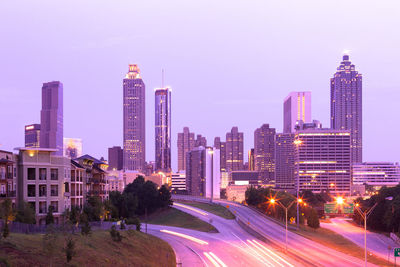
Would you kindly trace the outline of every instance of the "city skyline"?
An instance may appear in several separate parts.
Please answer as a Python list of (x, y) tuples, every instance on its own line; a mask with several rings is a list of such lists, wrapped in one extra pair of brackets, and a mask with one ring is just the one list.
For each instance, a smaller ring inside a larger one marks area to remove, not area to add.
[[(67, 35), (49, 49), (40, 38), (28, 35), (33, 46), (23, 46), (15, 60), (4, 54), (1, 90), (2, 95), (1, 110), (6, 116), (1, 119), (2, 125), (9, 125), (9, 132), (0, 133), (0, 149), (12, 151), (14, 147), (23, 146), (23, 126), (39, 121), (40, 91), (41, 83), (58, 79), (64, 83), (64, 135), (82, 138), (85, 145), (85, 151), (98, 157), (107, 157), (107, 148), (117, 145), (122, 146), (121, 78), (129, 63), (138, 63), (146, 79), (146, 133), (147, 161), (154, 160), (153, 109), (152, 91), (161, 80), (159, 73), (162, 67), (166, 69), (166, 74), (174, 89), (172, 135), (172, 166), (175, 170), (177, 165), (176, 142), (177, 133), (186, 125), (194, 132), (201, 132), (209, 141), (218, 136), (223, 136), (233, 126), (237, 126), (244, 134), (244, 152), (252, 147), (252, 134), (258, 126), (267, 123), (282, 133), (282, 103), (285, 96), (292, 91), (311, 90), (313, 97), (313, 118), (321, 121), (324, 127), (329, 127), (329, 80), (339, 64), (344, 49), (349, 48), (354, 51), (350, 54), (358, 69), (364, 76), (363, 114), (364, 118), (363, 139), (364, 161), (399, 161), (396, 151), (399, 147), (388, 140), (395, 138), (396, 126), (387, 124), (388, 130), (385, 134), (381, 131), (382, 118), (395, 122), (396, 106), (393, 101), (399, 96), (398, 89), (400, 81), (397, 76), (399, 58), (394, 49), (400, 42), (397, 36), (388, 36), (372, 28), (367, 35), (359, 32), (357, 36), (351, 37), (355, 29), (363, 29), (368, 14), (376, 11), (375, 6), (363, 3), (362, 7), (365, 12), (358, 15), (359, 20), (341, 32), (333, 32), (329, 45), (317, 50), (322, 41), (309, 47), (304, 44), (296, 48), (285, 46), (281, 36), (273, 34), (272, 43), (260, 50), (267, 40), (262, 34), (259, 47), (255, 46), (254, 52), (242, 51), (246, 56), (234, 57), (238, 64), (231, 64), (227, 58), (237, 54), (238, 46), (232, 44), (232, 49), (223, 50), (234, 37), (229, 32), (224, 34), (209, 55), (202, 54), (203, 59), (193, 55), (194, 59), (186, 58), (186, 51), (193, 52), (198, 50), (186, 50), (180, 45), (173, 49), (168, 43), (165, 48), (155, 49), (155, 56), (150, 56), (147, 48), (134, 44), (138, 53), (116, 53), (130, 43), (129, 38), (137, 38), (130, 34), (121, 40), (115, 37), (126, 35), (120, 31), (107, 31), (96, 38), (92, 34), (88, 37), (80, 36), (74, 41), (61, 42), (72, 36), (66, 27), (61, 25), (60, 31)], [(233, 15), (243, 10), (255, 13), (252, 22), (261, 21), (266, 23), (254, 25), (254, 31), (245, 33), (248, 38), (272, 27), (273, 23), (253, 7), (240, 6), (230, 11)], [(25, 77), (24, 87), (15, 82), (20, 74), (17, 68), (22, 58), (35, 69)], [(321, 12), (332, 15), (321, 21), (325, 28), (321, 35), (332, 34), (330, 24), (334, 19), (335, 7), (328, 5)], [(376, 49), (377, 43), (368, 37), (373, 32), (389, 41), (384, 44), (385, 53)], [(393, 19), (388, 7), (382, 6), (377, 12), (386, 12), (386, 18), (381, 22), (390, 29), (389, 18)], [(100, 120), (109, 122), (107, 129), (97, 129), (98, 134), (94, 139), (90, 130), (99, 125)], [(82, 113), (95, 113), (100, 116), (90, 121), (79, 118)], [(148, 42), (154, 39), (145, 34), (149, 27), (136, 30)], [(38, 65), (34, 61), (34, 54), (43, 55), (44, 65)], [(19, 21), (15, 28), (16, 33), (21, 35), (24, 23)], [(311, 76), (299, 66), (310, 68), (318, 66)], [(27, 15), (26, 19), (45, 24), (34, 15)], [(21, 37), (5, 31), (5, 35), (16, 41)], [(188, 23), (198, 29), (200, 22), (193, 18)], [(232, 29), (215, 20), (217, 29)], [(38, 35), (52, 32), (51, 28), (44, 26)], [(241, 74), (247, 75), (246, 82), (234, 80)], [(117, 20), (110, 27), (115, 30), (124, 21)], [(219, 58), (220, 62), (214, 66), (209, 64), (212, 58)], [(285, 24), (276, 30), (291, 32)], [(1, 19), (3, 23), (12, 19), (5, 14)], [(294, 79), (293, 83), (284, 80), (288, 74)], [(74, 54), (84, 63), (77, 66)], [(186, 41), (191, 43), (196, 40), (190, 34)], [(83, 28), (91, 26), (91, 21), (84, 21)], [(333, 37), (345, 36), (339, 41), (331, 41)], [(270, 62), (266, 64), (257, 61), (258, 57)], [(266, 6), (260, 4), (260, 10), (266, 13)], [(149, 6), (138, 6), (143, 10), (149, 10)], [(68, 58), (56, 55), (62, 51)], [(106, 55), (93, 60), (98, 53)], [(203, 101), (192, 101), (194, 95)], [(311, 14), (313, 18), (320, 18), (319, 14)], [(353, 9), (357, 4), (350, 4), (349, 10)], [(59, 60), (59, 64), (54, 68), (54, 61)], [(177, 25), (172, 21), (165, 26)], [(12, 3), (5, 8), (14, 9)], [(200, 12), (213, 12), (200, 8)], [(218, 13), (222, 10), (220, 6), (216, 6)], [(180, 11), (180, 18), (187, 17)], [(188, 10), (190, 16), (196, 11)], [(11, 47), (7, 41), (4, 48)], [(177, 41), (171, 40), (172, 45), (176, 45)], [(199, 76), (208, 78), (199, 81)], [(19, 104), (24, 107), (14, 110)], [(170, 56), (165, 53), (170, 48)], [(385, 65), (385, 73), (380, 69)], [(17, 12), (16, 19), (22, 16)], [(237, 67), (246, 66), (249, 70)], [(55, 13), (61, 13), (56, 7)], [(173, 30), (173, 35), (180, 32)], [(175, 56), (176, 63), (171, 63)], [(300, 36), (293, 35), (294, 40)], [(101, 147), (97, 144), (104, 141)], [(278, 5), (277, 9), (285, 7)], [(243, 28), (237, 30), (242, 33)]]

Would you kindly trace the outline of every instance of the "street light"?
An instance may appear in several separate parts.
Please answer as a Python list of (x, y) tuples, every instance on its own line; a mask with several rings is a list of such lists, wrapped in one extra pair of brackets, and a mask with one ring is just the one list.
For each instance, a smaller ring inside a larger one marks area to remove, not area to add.
[[(293, 205), (296, 201), (298, 205), (304, 202), (303, 201), (301, 198), (298, 198), (292, 201), (287, 207), (283, 205), (280, 201), (273, 198), (272, 197), (269, 201), (273, 206), (276, 202), (277, 203), (285, 210), (285, 248), (287, 252), (287, 245), (288, 239), (287, 241), (288, 227), (288, 211), (292, 205)], [(304, 204), (305, 206), (305, 203)]]
[[(367, 221), (368, 217), (372, 212), (378, 204), (378, 202), (377, 202), (369, 209), (364, 210), (366, 211), (362, 211), (360, 208), (360, 204), (358, 203), (355, 204), (355, 208), (359, 213), (363, 219), (364, 221), (364, 252), (365, 262), (365, 266), (367, 266)], [(385, 200), (391, 200), (394, 198), (392, 197), (386, 197)]]
[[(300, 177), (299, 170), (299, 150), (298, 152), (299, 146), (304, 142), (300, 139), (295, 139), (293, 143), (294, 143), (297, 149), (297, 154), (296, 152), (297, 158), (297, 164), (296, 168), (297, 170), (297, 199), (299, 199), (299, 181)], [(297, 228), (299, 228), (299, 202), (297, 202), (296, 212), (297, 222)]]

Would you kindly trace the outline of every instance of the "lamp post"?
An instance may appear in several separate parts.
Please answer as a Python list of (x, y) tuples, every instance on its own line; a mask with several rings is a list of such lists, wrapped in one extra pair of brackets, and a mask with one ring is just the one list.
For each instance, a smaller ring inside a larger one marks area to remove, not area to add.
[[(371, 208), (367, 209), (364, 211), (363, 212), (360, 208), (359, 202), (355, 204), (355, 208), (359, 213), (363, 219), (364, 221), (364, 252), (365, 262), (365, 266), (367, 266), (367, 220), (369, 216), (378, 204), (378, 202), (376, 202)], [(394, 198), (392, 197), (388, 197), (384, 199), (387, 200), (391, 200)]]
[(292, 205), (296, 202), (297, 202), (297, 204), (303, 203), (303, 200), (300, 198), (298, 198), (292, 201), (287, 207), (283, 205), (280, 201), (273, 198), (271, 198), (269, 202), (273, 205), (276, 203), (280, 205), (285, 211), (285, 248), (287, 252), (288, 239), (287, 241), (288, 229), (288, 211)]
[[(297, 186), (296, 191), (297, 199), (299, 199), (299, 181), (300, 177), (299, 170), (299, 157), (300, 159), (299, 152), (299, 147), (303, 142), (303, 141), (299, 139), (295, 139), (297, 140), (294, 140), (294, 144), (295, 144), (297, 152), (296, 155), (297, 165), (296, 163), (297, 175)], [(296, 212), (297, 222), (297, 228), (299, 228), (299, 203), (297, 202)]]

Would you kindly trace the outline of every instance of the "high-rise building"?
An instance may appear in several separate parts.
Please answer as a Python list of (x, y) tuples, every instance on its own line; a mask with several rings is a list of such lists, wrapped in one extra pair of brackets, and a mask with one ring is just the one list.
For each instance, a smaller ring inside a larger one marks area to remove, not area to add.
[(283, 110), (284, 114), (283, 115), (284, 119), (283, 126), (283, 133), (293, 133), (297, 121), (310, 122), (311, 120), (311, 92), (291, 92), (284, 100)]
[(250, 171), (254, 171), (255, 169), (255, 153), (254, 148), (251, 148), (248, 152), (248, 170)]
[(108, 162), (109, 166), (108, 169), (111, 170), (122, 170), (123, 168), (123, 149), (119, 146), (113, 146), (115, 147), (108, 148)]
[(171, 89), (167, 87), (165, 88), (159, 88), (155, 89), (155, 158), (156, 164), (155, 169), (156, 171), (171, 172)]
[(207, 146), (207, 142), (206, 137), (204, 137), (200, 134), (198, 134), (195, 141), (195, 147), (197, 147), (201, 146), (205, 147)]
[(218, 198), (220, 197), (221, 176), (220, 167), (220, 157), (219, 150), (214, 148), (205, 148), (202, 146), (195, 148), (191, 151), (187, 153), (186, 170), (186, 189), (190, 195), (199, 196)]
[(276, 133), (276, 144), (275, 148), (276, 162), (275, 174), (276, 186), (277, 189), (292, 190), (295, 188), (295, 154), (294, 133)]
[(243, 133), (242, 132), (238, 132), (238, 127), (233, 127), (230, 132), (229, 131), (226, 135), (226, 167), (227, 171), (232, 171), (243, 170), (243, 137)]
[(365, 162), (358, 164), (353, 164), (352, 168), (353, 180), (353, 185), (366, 185), (375, 187), (376, 190), (380, 189), (380, 187), (385, 186), (390, 187), (398, 185), (400, 182), (400, 167), (399, 163), (387, 162)]
[(76, 138), (64, 138), (64, 156), (69, 158), (74, 159), (79, 157), (82, 156), (82, 139)]
[(344, 55), (343, 60), (337, 70), (330, 82), (331, 84), (331, 128), (339, 130), (349, 130), (351, 133), (352, 161), (354, 163), (362, 163), (362, 75), (356, 71), (354, 66), (349, 59), (349, 55)]
[(351, 136), (350, 131), (345, 130), (325, 129), (308, 129), (306, 130), (300, 130), (295, 133), (294, 141), (295, 147), (295, 169), (296, 188), (298, 187), (299, 191), (310, 190), (315, 193), (319, 193), (322, 191), (328, 191), (335, 194), (350, 194), (351, 176)]
[(220, 137), (215, 137), (214, 142), (214, 146), (215, 148), (220, 150), (220, 164), (221, 172), (226, 172), (226, 142), (221, 142)]
[(130, 64), (128, 72), (123, 80), (123, 168), (127, 170), (132, 170), (143, 171), (145, 164), (145, 85), (141, 77), (139, 67), (135, 64)]
[(270, 128), (269, 124), (263, 124), (260, 128), (256, 129), (254, 133), (254, 152), (255, 166), (255, 170), (259, 172), (260, 180), (265, 184), (275, 184), (275, 135), (276, 133), (275, 128)]
[(63, 156), (63, 84), (57, 80), (52, 82), (44, 83), (42, 89), (42, 103), (41, 118), (40, 141), (40, 148), (52, 148), (58, 150), (53, 154)]
[(25, 147), (40, 147), (40, 124), (33, 124), (29, 125), (26, 125), (25, 128)]
[(186, 166), (186, 153), (192, 150), (194, 147), (195, 142), (194, 137), (194, 133), (190, 132), (188, 127), (184, 127), (182, 133), (178, 133), (177, 145), (178, 147), (178, 172), (183, 171), (185, 170)]

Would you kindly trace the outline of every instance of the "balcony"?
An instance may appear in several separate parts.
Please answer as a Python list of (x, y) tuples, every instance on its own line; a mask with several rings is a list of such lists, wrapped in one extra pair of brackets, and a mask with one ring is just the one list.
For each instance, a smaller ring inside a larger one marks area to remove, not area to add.
[(93, 191), (89, 191), (88, 190), (87, 195), (103, 195), (107, 194), (107, 191), (105, 190), (91, 190)]
[(106, 180), (104, 179), (93, 178), (89, 178), (87, 181), (87, 183), (99, 184), (103, 183), (104, 185), (106, 182)]

